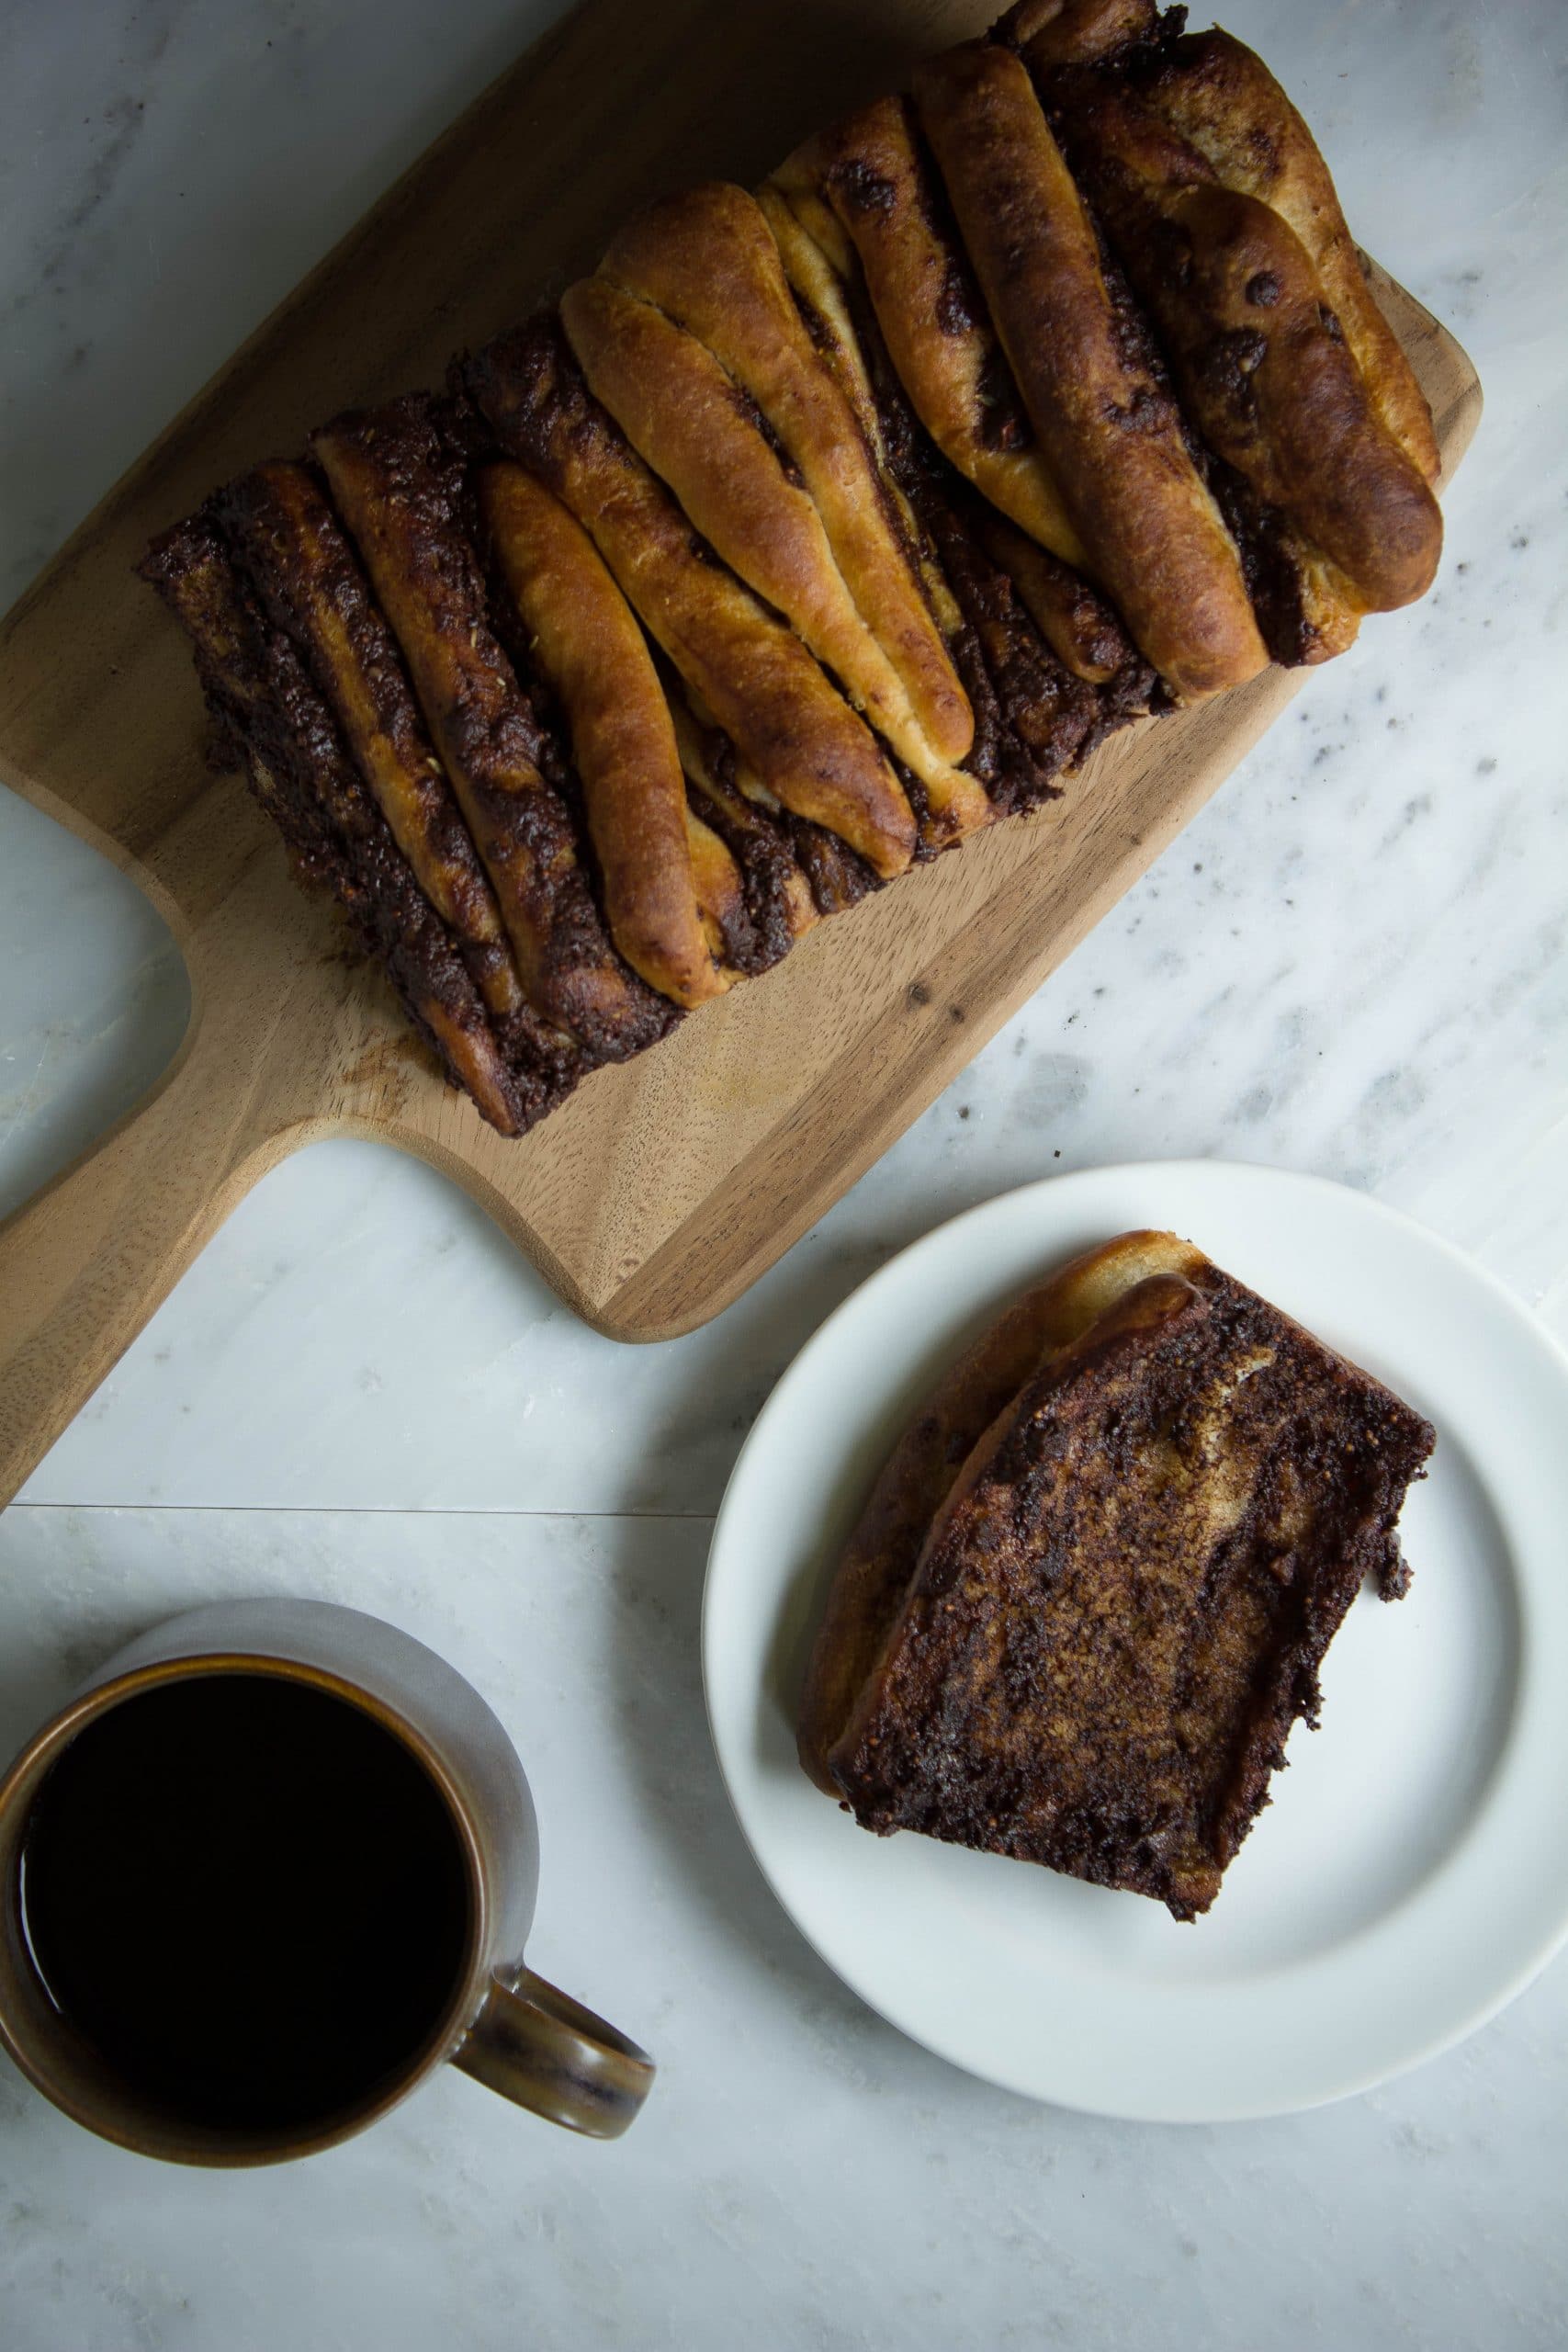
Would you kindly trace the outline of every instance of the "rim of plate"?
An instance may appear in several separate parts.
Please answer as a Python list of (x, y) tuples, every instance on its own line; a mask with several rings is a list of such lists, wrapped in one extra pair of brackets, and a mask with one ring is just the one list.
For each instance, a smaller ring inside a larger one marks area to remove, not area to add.
[[(842, 1982), (898, 2032), (970, 2075), (1028, 2098), (1122, 2120), (1187, 2122), (1243, 2121), (1311, 2109), (1368, 2090), (1449, 2051), (1496, 2016), (1530, 1984), (1568, 1939), (1568, 1884), (1552, 1919), (1488, 1984), (1441, 2026), (1395, 2044), (1384, 2062), (1358, 2064), (1297, 2097), (1221, 2098), (1210, 2105), (1146, 2105), (1063, 2092), (976, 2054), (877, 1987), (874, 1977), (818, 1919), (807, 1925), (759, 1841), (743, 1791), (749, 1784), (719, 1721), (715, 1633), (734, 1523), (748, 1499), (746, 1486), (797, 1395), (806, 1393), (842, 1329), (953, 1248), (956, 1237), (1032, 1198), (1055, 1202), (1068, 1211), (1072, 1197), (1121, 1185), (1212, 1183), (1307, 1196), (1399, 1231), (1403, 1238), (1444, 1264), (1458, 1281), (1486, 1298), (1516, 1339), (1568, 1396), (1568, 1351), (1500, 1279), (1406, 1211), (1327, 1177), (1253, 1161), (1187, 1157), (1174, 1159), (1124, 1160), (1032, 1180), (961, 1210), (896, 1252), (842, 1299), (807, 1339), (777, 1380), (735, 1458), (716, 1518), (705, 1566), (700, 1634), (705, 1701), (710, 1735), (729, 1803), (753, 1860), (795, 1928)], [(1041, 1271), (1080, 1246), (1045, 1230), (1041, 1234)], [(1203, 1988), (1205, 1998), (1224, 1998), (1219, 1984)], [(1513, 1735), (1492, 1767), (1495, 1778)], [(887, 1414), (884, 1403), (873, 1407), (871, 1419)], [(1451, 1850), (1473, 1842), (1468, 1831)]]

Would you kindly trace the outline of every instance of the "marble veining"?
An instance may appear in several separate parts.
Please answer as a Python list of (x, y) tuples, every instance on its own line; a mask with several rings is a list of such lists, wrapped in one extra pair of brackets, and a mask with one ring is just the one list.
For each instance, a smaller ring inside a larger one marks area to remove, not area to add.
[[(1447, 501), (1448, 550), (1436, 594), (1324, 672), (1147, 877), (819, 1227), (714, 1327), (661, 1349), (618, 1350), (579, 1327), (466, 1199), (429, 1170), (369, 1144), (323, 1144), (276, 1170), (241, 1207), (0, 1522), (0, 1749), (129, 1627), (209, 1592), (302, 1589), (382, 1611), (453, 1656), (502, 1710), (534, 1773), (547, 1839), (536, 1961), (656, 2045), (666, 2072), (649, 2116), (619, 2151), (582, 2148), (444, 2080), (370, 2138), (306, 2166), (242, 2180), (158, 2172), (91, 2142), (0, 2073), (0, 2340), (17, 2352), (146, 2347), (729, 2346), (747, 2314), (779, 2346), (1142, 2346), (1543, 2347), (1562, 2342), (1568, 1972), (1561, 1965), (1471, 2044), (1370, 2098), (1295, 2121), (1214, 2132), (1143, 2131), (1036, 2109), (964, 2079), (893, 2035), (826, 1973), (772, 1901), (731, 1825), (703, 1728), (694, 1635), (706, 1528), (740, 1438), (789, 1355), (852, 1284), (943, 1216), (1053, 1170), (1186, 1153), (1252, 1159), (1337, 1176), (1406, 1208), (1474, 1255), (1568, 1340), (1568, 963), (1563, 956), (1567, 319), (1559, 295), (1568, 221), (1568, 23), (1555, 0), (1464, 10), (1449, 0), (1235, 0), (1224, 19), (1265, 52), (1320, 132), (1359, 237), (1467, 343), (1487, 391), (1482, 430)], [(84, 1), (0, 0), (1, 596), (17, 590), (139, 449), (423, 142), (557, 11), (549, 0)], [(0, 1211), (23, 1198), (137, 1097), (175, 1049), (187, 1012), (184, 973), (156, 916), (88, 850), (0, 794)]]

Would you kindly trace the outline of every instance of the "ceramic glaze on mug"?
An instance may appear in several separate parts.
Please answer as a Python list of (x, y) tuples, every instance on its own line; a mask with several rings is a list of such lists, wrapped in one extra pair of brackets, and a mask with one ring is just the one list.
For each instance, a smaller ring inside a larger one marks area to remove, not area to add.
[(155, 1627), (118, 1653), (24, 1747), (0, 1786), (0, 2039), (39, 2090), (87, 2128), (140, 2152), (184, 2163), (234, 2165), (282, 2160), (336, 2143), (384, 2113), (446, 2060), (548, 2120), (598, 2138), (623, 2132), (647, 2096), (654, 2068), (637, 2047), (522, 1964), (537, 1883), (537, 1838), (531, 1796), (516, 1754), (490, 1708), (449, 1665), (400, 1630), (355, 1611), (309, 1600), (262, 1600), (202, 1607)]

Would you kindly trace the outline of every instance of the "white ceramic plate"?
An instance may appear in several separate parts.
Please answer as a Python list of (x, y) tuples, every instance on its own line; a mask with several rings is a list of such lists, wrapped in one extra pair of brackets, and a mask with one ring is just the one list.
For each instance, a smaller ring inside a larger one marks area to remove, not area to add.
[[(1192, 1161), (1089, 1170), (1029, 1186), (958, 1217), (891, 1261), (828, 1318), (776, 1386), (738, 1460), (712, 1540), (703, 1631), (707, 1705), (720, 1765), (745, 1835), (779, 1898), (829, 1966), (897, 2027), (959, 2065), (1023, 2094), (1117, 2117), (1175, 2120), (1235, 2120), (1303, 2109), (1365, 2088), (1451, 2044), (1518, 1993), (1568, 1933), (1568, 1359), (1505, 1292), (1444, 1242), (1374, 1200), (1322, 1181), (1249, 1166)], [(1207, 1918), (1180, 1926), (1153, 1902), (905, 1833), (875, 1839), (810, 1785), (795, 1761), (792, 1724), (825, 1581), (877, 1469), (920, 1396), (1003, 1302), (1069, 1255), (1136, 1227), (1169, 1227), (1394, 1388), (1436, 1424), (1438, 1449), (1401, 1524), (1415, 1585), (1400, 1604), (1359, 1598), (1325, 1663), (1323, 1730), (1295, 1727), (1285, 1770)]]

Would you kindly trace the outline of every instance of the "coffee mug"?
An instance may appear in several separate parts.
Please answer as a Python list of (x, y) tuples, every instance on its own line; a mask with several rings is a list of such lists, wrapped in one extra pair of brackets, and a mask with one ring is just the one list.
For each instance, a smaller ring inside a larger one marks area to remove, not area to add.
[[(115, 1654), (23, 1747), (0, 1784), (0, 2040), (40, 2092), (106, 2139), (163, 2159), (214, 2166), (276, 2162), (336, 2144), (385, 2113), (446, 2060), (536, 2114), (592, 2137), (617, 2137), (638, 2112), (655, 2069), (637, 2046), (523, 1965), (539, 1871), (535, 1810), (519, 1759), (494, 1713), (452, 1667), (409, 1635), (356, 1610), (303, 1600), (264, 1600), (200, 1607), (154, 1627)], [(308, 2036), (254, 2083), (228, 2115), (225, 2066), (245, 2061), (247, 2016), (223, 2007), (235, 1980), (268, 2001), (292, 1968), (321, 1967), (338, 1965), (331, 2001), (319, 2004), (321, 2096), (311, 2085), (318, 2044)], [(255, 1978), (204, 1956), (230, 1916), (209, 1906), (244, 1897), (264, 1867), (278, 1878), (288, 1939)], [(144, 1890), (141, 1848), (156, 1856), (157, 1935), (127, 1938), (155, 1974), (138, 1988), (135, 1954), (114, 1950), (117, 1872), (133, 1906)], [(409, 1901), (405, 1934), (383, 1933), (414, 1865), (424, 1856), (452, 1900)], [(360, 2082), (352, 2075), (353, 2052), (378, 2051), (378, 2034), (394, 2034), (395, 2061)], [(186, 2000), (199, 2025), (185, 2076), (168, 2043), (182, 2031)], [(220, 1766), (251, 1775), (232, 1810)], [(304, 1825), (298, 1871), (287, 1842), (292, 1821)], [(318, 1801), (313, 1742), (328, 1729)], [(196, 1826), (184, 1847), (183, 1791)], [(311, 1949), (316, 1904), (325, 1951)]]

